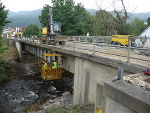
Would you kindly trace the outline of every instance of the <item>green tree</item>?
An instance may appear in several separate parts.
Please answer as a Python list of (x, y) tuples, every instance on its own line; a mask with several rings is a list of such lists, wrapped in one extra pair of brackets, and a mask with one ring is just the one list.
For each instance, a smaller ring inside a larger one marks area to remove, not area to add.
[(135, 19), (134, 20), (134, 21), (130, 23), (129, 22), (126, 26), (128, 27), (128, 29), (127, 33), (130, 34), (138, 36), (139, 34), (143, 32), (143, 30), (147, 27), (144, 23), (144, 21), (137, 18)]
[[(72, 1), (74, 0), (52, 0), (52, 9), (53, 13), (54, 21), (59, 21), (61, 24), (62, 25), (61, 30), (63, 35), (82, 35), (86, 33), (84, 32), (86, 32), (88, 28), (87, 25), (89, 22), (89, 15), (84, 7), (80, 4), (74, 5), (76, 4)], [(39, 19), (43, 27), (47, 26), (48, 20), (48, 10), (50, 7), (49, 5), (45, 5), (43, 8), (43, 9), (39, 17)]]
[(96, 15), (91, 17), (91, 22), (92, 20), (91, 25), (92, 29), (91, 33), (92, 31), (92, 35), (106, 35), (104, 36), (108, 35), (111, 35), (115, 33), (116, 32), (115, 29), (114, 18), (111, 13), (108, 12), (104, 10), (100, 10), (96, 12)]
[(150, 16), (147, 20), (147, 24), (149, 27), (150, 23)]
[[(0, 39), (0, 82), (3, 80), (8, 79), (8, 70), (10, 70), (9, 67), (8, 63), (5, 62), (3, 58), (4, 57), (3, 54), (8, 50), (8, 46), (5, 40), (1, 38)], [(7, 18), (8, 10), (6, 10), (4, 5), (1, 3), (0, 4), (0, 33), (1, 35), (4, 26), (8, 23), (9, 23), (7, 20)]]
[(39, 17), (40, 22), (42, 25), (42, 27), (46, 27), (48, 23), (48, 16), (49, 8), (52, 8), (48, 5), (45, 5), (43, 8)]
[(39, 36), (40, 35), (40, 31), (37, 25), (36, 24), (32, 24), (30, 25), (29, 25), (23, 33), (24, 36)]
[(73, 17), (74, 21), (74, 25), (75, 35), (84, 35), (88, 32), (90, 32), (90, 24), (91, 20), (90, 19), (90, 15), (82, 5), (83, 4), (77, 4), (74, 9), (74, 11), (73, 15), (74, 13)]
[(4, 26), (8, 23), (10, 23), (6, 20), (7, 18), (8, 10), (6, 10), (4, 5), (1, 3), (0, 4), (0, 34), (2, 31)]

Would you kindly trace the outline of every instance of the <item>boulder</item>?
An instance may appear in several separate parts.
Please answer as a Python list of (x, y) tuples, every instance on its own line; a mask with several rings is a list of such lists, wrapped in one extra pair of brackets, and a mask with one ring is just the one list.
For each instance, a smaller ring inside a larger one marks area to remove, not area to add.
[(59, 108), (64, 107), (58, 102), (54, 102), (56, 103), (53, 103), (43, 107), (44, 111), (45, 110), (52, 108)]

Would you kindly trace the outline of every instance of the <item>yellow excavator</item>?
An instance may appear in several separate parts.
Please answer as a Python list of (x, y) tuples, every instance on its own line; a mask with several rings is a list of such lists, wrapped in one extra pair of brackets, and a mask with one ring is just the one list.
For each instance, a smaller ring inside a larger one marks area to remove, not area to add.
[(63, 68), (63, 63), (62, 56), (58, 54), (43, 54), (41, 61), (41, 75), (44, 80), (54, 80), (61, 79), (64, 69)]
[(47, 37), (48, 33), (48, 31), (46, 27), (44, 27), (43, 29), (42, 27), (42, 32), (41, 43), (46, 44)]
[(59, 32), (61, 28), (61, 27), (59, 23), (58, 22), (57, 27), (55, 23), (54, 25), (53, 18), (52, 9), (50, 8), (49, 7), (48, 20), (47, 27), (46, 25), (43, 29), (42, 27), (42, 34), (41, 43), (44, 44), (55, 45), (57, 43), (55, 39), (56, 34), (55, 29), (56, 26), (58, 29)]

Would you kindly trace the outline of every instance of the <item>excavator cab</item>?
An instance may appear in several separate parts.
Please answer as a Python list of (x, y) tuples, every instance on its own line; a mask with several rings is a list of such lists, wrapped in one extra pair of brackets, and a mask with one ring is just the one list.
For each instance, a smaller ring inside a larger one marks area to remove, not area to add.
[(62, 66), (62, 56), (58, 54), (43, 54), (41, 61), (41, 75), (44, 80), (54, 80), (61, 79), (63, 71), (64, 70)]

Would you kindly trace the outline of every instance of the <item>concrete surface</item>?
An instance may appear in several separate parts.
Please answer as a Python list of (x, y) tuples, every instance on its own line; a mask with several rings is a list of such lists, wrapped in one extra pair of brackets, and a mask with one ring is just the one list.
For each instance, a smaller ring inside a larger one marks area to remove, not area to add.
[(74, 83), (74, 95), (73, 99), (74, 105), (81, 104), (89, 103), (90, 104), (94, 104), (96, 100), (96, 96), (97, 84), (98, 82), (103, 88), (104, 82), (105, 81), (114, 78), (116, 73), (116, 69), (109, 66), (93, 62), (93, 61), (88, 60), (77, 57), (75, 59), (75, 66)]
[[(110, 108), (112, 105), (113, 107), (116, 102), (119, 105), (115, 105), (118, 109), (119, 111), (120, 107), (118, 106), (123, 106), (125, 107), (121, 109), (128, 108), (129, 112), (125, 112), (125, 113), (145, 113), (150, 113), (150, 91), (145, 90), (141, 88), (128, 83), (123, 81), (119, 81), (113, 82), (109, 81), (105, 83), (104, 87), (105, 105), (105, 113), (119, 113), (119, 112), (115, 112), (111, 112), (112, 108)], [(124, 113), (124, 112), (120, 112), (121, 113)], [(112, 102), (114, 102), (114, 104), (113, 104)]]
[(120, 103), (109, 97), (107, 97), (106, 100), (106, 108), (104, 109), (106, 109), (105, 113), (137, 113), (133, 111)]

